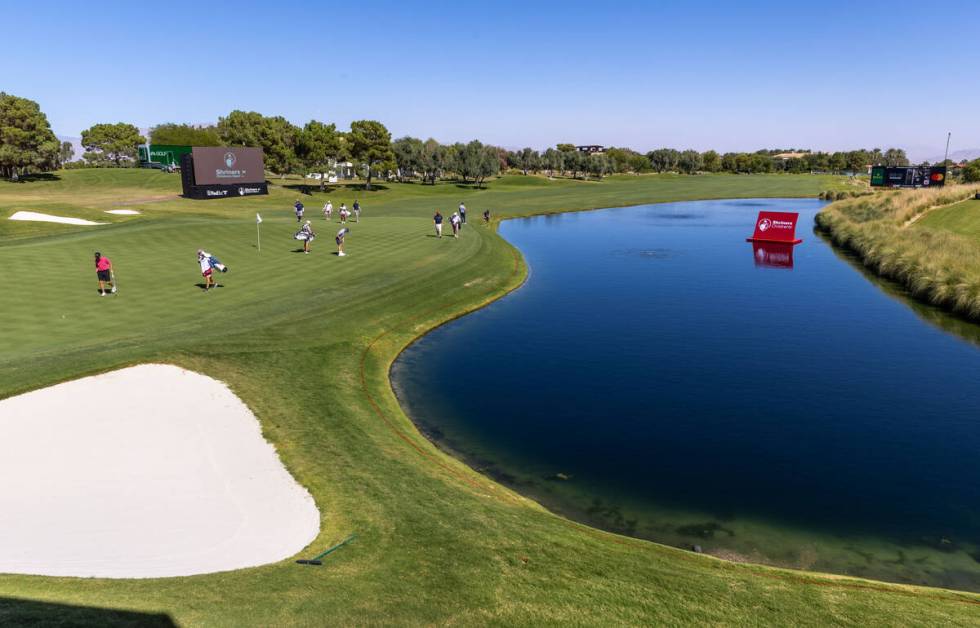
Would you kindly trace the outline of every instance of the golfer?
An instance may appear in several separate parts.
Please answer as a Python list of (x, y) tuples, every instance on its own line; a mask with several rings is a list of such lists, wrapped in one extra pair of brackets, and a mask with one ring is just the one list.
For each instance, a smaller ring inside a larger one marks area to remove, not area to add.
[(433, 217), (433, 221), (435, 226), (435, 230), (438, 237), (441, 238), (442, 236), (442, 231), (443, 217), (437, 209)]
[(302, 203), (297, 199), (294, 205), (295, 213), (297, 220), (297, 222), (301, 222), (303, 218), (304, 212), (304, 207)]
[(323, 214), (325, 219), (329, 221), (331, 217), (333, 208), (332, 203), (328, 200), (323, 208)]
[(350, 232), (350, 228), (344, 227), (338, 231), (335, 240), (338, 247), (338, 256), (346, 256), (344, 249), (344, 243), (346, 234)]
[(458, 212), (453, 213), (450, 219), (451, 226), (454, 238), (458, 238), (461, 225), (461, 220), (460, 216)]
[(310, 250), (310, 243), (315, 239), (316, 235), (312, 228), (310, 220), (307, 220), (304, 224), (302, 228), (298, 231), (294, 237), (303, 241), (304, 254), (309, 254)]
[(101, 252), (95, 252), (95, 265), (97, 272), (100, 296), (105, 296), (106, 292), (106, 284), (108, 284), (113, 294), (117, 293), (113, 278), (111, 261), (108, 257), (102, 256)]
[(489, 226), (490, 220), (490, 210), (485, 210), (483, 213), (484, 224)]
[(197, 253), (197, 256), (201, 271), (201, 273), (205, 281), (205, 285), (204, 289), (205, 293), (216, 284), (213, 279), (213, 271), (211, 261), (211, 255), (203, 250), (199, 249)]
[(458, 209), (459, 216), (461, 221), (461, 225), (466, 223), (466, 209), (465, 205), (461, 202)]
[(341, 224), (345, 224), (349, 213), (346, 207), (346, 203), (342, 203), (339, 211), (339, 215)]

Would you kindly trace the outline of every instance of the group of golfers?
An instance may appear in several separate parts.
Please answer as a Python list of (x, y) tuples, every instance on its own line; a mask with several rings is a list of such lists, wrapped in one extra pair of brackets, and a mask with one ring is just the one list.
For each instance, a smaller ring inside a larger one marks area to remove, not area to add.
[[(95, 252), (95, 260), (100, 296), (104, 296), (108, 293), (117, 294), (117, 288), (111, 260), (99, 252)], [(337, 257), (346, 257), (344, 246), (345, 236), (351, 231), (346, 225), (349, 218), (353, 217), (354, 222), (360, 223), (361, 209), (359, 201), (355, 199), (351, 210), (342, 202), (338, 211), (339, 221), (342, 226), (334, 238), (338, 248)], [(204, 282), (203, 289), (206, 294), (216, 285), (213, 276), (215, 271), (224, 272), (228, 270), (217, 258), (200, 248), (197, 252), (197, 259)], [(303, 254), (310, 254), (310, 244), (317, 237), (310, 220), (304, 220), (305, 206), (297, 199), (294, 204), (294, 211), (298, 223), (302, 223), (300, 230), (295, 233), (294, 238), (303, 242)], [(451, 215), (449, 220), (454, 238), (458, 238), (462, 227), (466, 222), (466, 205), (461, 202), (456, 212)], [(437, 238), (442, 238), (443, 215), (436, 209), (433, 219)], [(331, 220), (333, 209), (332, 202), (328, 199), (322, 209), (324, 220)], [(483, 213), (484, 224), (490, 224), (490, 211), (486, 209)]]

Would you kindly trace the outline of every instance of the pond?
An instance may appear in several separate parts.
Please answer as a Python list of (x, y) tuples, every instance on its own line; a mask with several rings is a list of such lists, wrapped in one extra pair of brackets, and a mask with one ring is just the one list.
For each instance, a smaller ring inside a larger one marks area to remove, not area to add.
[[(732, 559), (980, 591), (980, 417), (976, 380), (980, 370), (980, 348), (947, 328), (978, 337), (976, 328), (921, 306), (912, 307), (894, 287), (876, 282), (810, 230), (822, 202), (805, 198), (671, 203), (510, 220), (501, 224), (501, 234), (522, 251), (531, 271), (524, 287), (483, 309), (431, 332), (406, 350), (392, 368), (392, 383), (407, 413), (432, 440), (480, 470), (566, 516), (601, 528)], [(803, 243), (789, 250), (761, 249), (748, 242), (758, 210), (799, 211)]]

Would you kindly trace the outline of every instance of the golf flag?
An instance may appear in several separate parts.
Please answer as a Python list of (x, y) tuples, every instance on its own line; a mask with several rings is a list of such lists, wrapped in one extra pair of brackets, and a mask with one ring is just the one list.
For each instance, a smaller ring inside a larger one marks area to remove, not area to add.
[(259, 225), (262, 223), (262, 219), (259, 213), (256, 213), (256, 218), (257, 240), (257, 251), (261, 251), (260, 236), (260, 229)]
[(256, 213), (256, 222), (257, 224), (261, 224), (263, 222), (261, 217), (259, 213)]

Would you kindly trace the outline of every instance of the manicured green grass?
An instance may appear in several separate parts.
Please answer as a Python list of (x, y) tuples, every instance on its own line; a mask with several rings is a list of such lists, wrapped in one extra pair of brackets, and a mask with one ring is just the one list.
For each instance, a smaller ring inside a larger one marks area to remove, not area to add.
[[(322, 514), (322, 533), (303, 555), (312, 555), (355, 531), (359, 538), (314, 569), (285, 561), (264, 567), (197, 577), (129, 581), (0, 576), (0, 624), (27, 618), (54, 622), (72, 618), (95, 625), (125, 619), (36, 602), (167, 614), (180, 625), (543, 624), (640, 625), (712, 624), (857, 625), (970, 625), (980, 613), (980, 596), (737, 564), (595, 530), (559, 518), (440, 452), (419, 434), (397, 404), (387, 380), (388, 366), (400, 350), (425, 330), (483, 304), (520, 284), (526, 272), (518, 252), (478, 220), (486, 206), (498, 216), (697, 198), (810, 195), (841, 184), (829, 178), (801, 176), (616, 177), (599, 183), (516, 177), (493, 181), (488, 189), (390, 184), (371, 194), (345, 188), (302, 198), (320, 235), (310, 255), (294, 253), (293, 189), (276, 185), (269, 197), (204, 201), (158, 198), (176, 194), (177, 177), (135, 170), (63, 172), (59, 181), (0, 185), (0, 263), (12, 281), (4, 295), (0, 331), (0, 397), (132, 363), (163, 360), (220, 377), (253, 409), (290, 471), (312, 493)], [(13, 226), (3, 219), (17, 208), (91, 218), (113, 203), (143, 210), (141, 217), (113, 218), (111, 227)], [(365, 208), (361, 224), (352, 225), (347, 259), (330, 255), (337, 218), (328, 226), (317, 212), (326, 198), (350, 204), (356, 194)], [(432, 209), (452, 210), (463, 199), (470, 210), (470, 223), (459, 240), (430, 238)], [(204, 246), (231, 267), (216, 292), (202, 295), (194, 252)], [(118, 297), (97, 297), (91, 258), (96, 248), (113, 258), (121, 288)], [(263, 213), (261, 253), (255, 249), (255, 211)], [(479, 364), (466, 379), (479, 386)]]
[(974, 238), (980, 238), (980, 200), (971, 199), (929, 212), (921, 220), (916, 223), (916, 228), (944, 230)]

